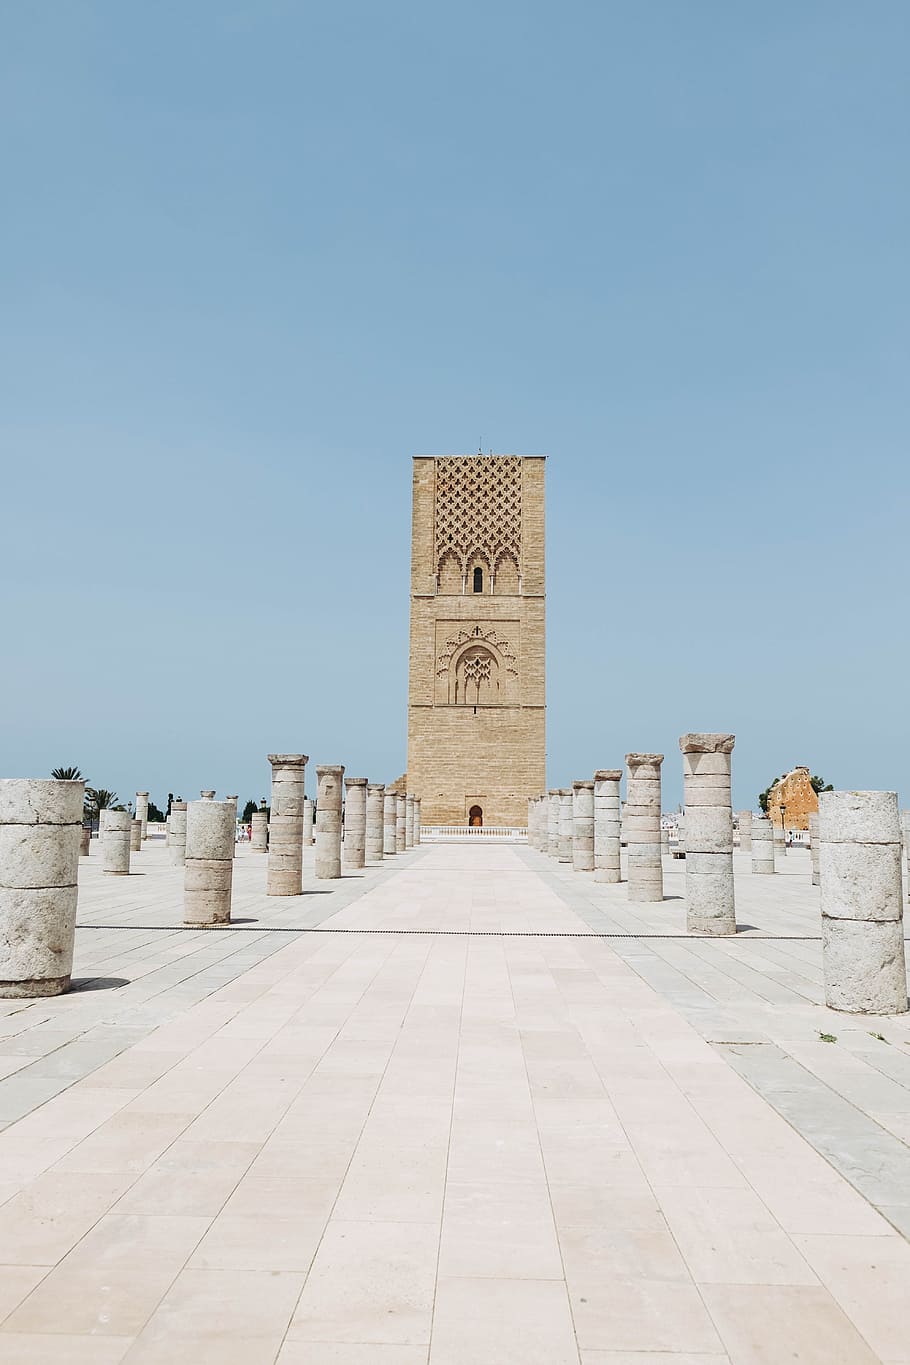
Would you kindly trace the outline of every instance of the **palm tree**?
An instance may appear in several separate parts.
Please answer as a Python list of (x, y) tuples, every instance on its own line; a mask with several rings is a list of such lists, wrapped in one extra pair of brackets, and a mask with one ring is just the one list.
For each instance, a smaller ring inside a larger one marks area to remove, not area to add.
[(87, 781), (78, 767), (70, 766), (53, 768), (51, 775), (52, 779), (67, 781)]
[(85, 797), (86, 812), (92, 817), (99, 816), (102, 809), (123, 810), (124, 808), (116, 793), (107, 789), (87, 787)]

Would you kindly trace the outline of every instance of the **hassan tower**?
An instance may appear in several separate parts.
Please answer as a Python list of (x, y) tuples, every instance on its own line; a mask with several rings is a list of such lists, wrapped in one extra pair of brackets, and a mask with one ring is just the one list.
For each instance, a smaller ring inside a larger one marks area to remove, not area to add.
[(407, 790), (421, 797), (424, 824), (523, 826), (527, 820), (527, 800), (545, 788), (545, 641), (544, 458), (498, 455), (415, 457), (413, 471), (413, 500)]

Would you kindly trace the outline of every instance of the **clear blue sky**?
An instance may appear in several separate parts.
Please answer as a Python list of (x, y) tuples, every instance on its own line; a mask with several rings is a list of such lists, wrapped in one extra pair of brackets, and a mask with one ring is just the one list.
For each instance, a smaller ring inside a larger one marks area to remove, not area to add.
[(734, 802), (747, 806), (772, 776), (801, 761), (842, 787), (910, 788), (908, 581), (908, 6), (902, 1), (738, 4), (713, 0), (309, 4), (260, 0), (141, 4), (37, 1), (0, 12), (2, 306), (0, 310), (2, 622), (0, 772), (34, 776), (67, 762), (119, 793), (267, 792), (267, 751), (297, 750), (382, 781), (404, 770), (411, 455), (476, 451), (548, 454), (549, 780), (557, 785), (617, 763), (629, 749), (664, 750), (666, 805), (682, 795), (678, 735), (688, 729), (735, 730)]

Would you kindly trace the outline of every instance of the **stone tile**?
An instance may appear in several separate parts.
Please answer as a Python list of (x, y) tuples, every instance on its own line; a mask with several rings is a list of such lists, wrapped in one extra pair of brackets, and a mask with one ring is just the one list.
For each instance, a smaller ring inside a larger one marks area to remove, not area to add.
[(427, 1365), (428, 1351), (425, 1346), (384, 1345), (376, 1343), (324, 1343), (286, 1342), (279, 1353), (276, 1365)]
[(897, 1234), (881, 1236), (799, 1236), (794, 1240), (825, 1286), (875, 1351), (887, 1362), (910, 1362), (910, 1338), (907, 1331), (906, 1309), (910, 1277), (910, 1244)]
[(463, 1365), (470, 1360), (498, 1365), (577, 1365), (579, 1358), (565, 1286), (561, 1281), (521, 1279), (441, 1279), (438, 1284), (429, 1365)]
[(439, 1235), (439, 1224), (373, 1223), (332, 1222), (328, 1226), (302, 1294), (288, 1334), (290, 1340), (396, 1343), (416, 1346), (429, 1342)]
[(734, 1365), (780, 1365), (784, 1361), (799, 1361), (800, 1365), (880, 1365), (880, 1357), (874, 1353), (825, 1288), (808, 1286), (744, 1286), (708, 1285), (703, 1288), (704, 1298)]
[(476, 1185), (453, 1183), (447, 1184), (439, 1261), (439, 1276), (446, 1279), (453, 1278), (563, 1279), (562, 1263), (545, 1184), (525, 1186), (484, 1182)]
[(817, 1279), (788, 1236), (782, 1230), (753, 1191), (743, 1189), (658, 1187), (654, 1189), (665, 1218), (693, 1277), (698, 1283), (793, 1284), (817, 1284)]
[(307, 1273), (326, 1224), (326, 1217), (232, 1216), (223, 1212), (214, 1221), (189, 1262), (190, 1268), (233, 1270), (263, 1270)]
[(38, 1265), (0, 1264), (0, 1324), (25, 1299), (40, 1282), (48, 1272), (48, 1266)]
[(128, 1337), (112, 1337), (12, 1333), (0, 1333), (0, 1357), (20, 1365), (120, 1365), (130, 1348), (133, 1339)]
[(101, 1174), (68, 1173), (52, 1170), (38, 1177), (0, 1208), (0, 1255), (8, 1262), (23, 1265), (54, 1265), (64, 1257), (117, 1201), (130, 1180), (129, 1176)]

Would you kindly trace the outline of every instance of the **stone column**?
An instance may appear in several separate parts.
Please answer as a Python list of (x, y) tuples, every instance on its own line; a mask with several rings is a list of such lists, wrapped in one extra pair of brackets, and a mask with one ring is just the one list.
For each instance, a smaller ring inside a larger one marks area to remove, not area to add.
[(903, 940), (900, 825), (896, 792), (833, 791), (819, 793), (819, 859), (825, 996), (828, 1007), (854, 1013), (889, 1014), (904, 1012), (908, 1009), (907, 981)]
[(750, 809), (738, 812), (739, 844), (740, 852), (752, 852), (752, 829), (753, 813)]
[(624, 819), (628, 856), (628, 896), (630, 901), (643, 903), (660, 902), (663, 898), (662, 866), (660, 849), (661, 773), (663, 754), (633, 753), (625, 755), (628, 772)]
[(406, 836), (406, 848), (413, 848), (414, 812), (414, 798), (412, 794), (407, 794), (405, 798), (406, 806), (406, 824), (405, 828)]
[(902, 839), (908, 884), (910, 887), (910, 810), (902, 810), (901, 815)]
[(196, 927), (205, 927), (231, 922), (232, 875), (236, 825), (237, 798), (220, 801), (203, 798), (188, 803), (184, 892), (184, 923)]
[(662, 822), (660, 832), (661, 857), (668, 856), (670, 852), (669, 835), (669, 828), (664, 826)]
[(421, 842), (421, 798), (415, 795), (414, 802), (414, 845), (419, 846)]
[(133, 818), (130, 823), (130, 848), (131, 852), (141, 851), (142, 831), (142, 823), (140, 819)]
[(573, 782), (573, 831), (572, 858), (574, 870), (585, 872), (594, 872), (594, 781), (583, 780)]
[(620, 838), (620, 790), (621, 770), (598, 770), (594, 776), (594, 881), (602, 883), (617, 883), (621, 881)]
[(563, 863), (572, 863), (573, 823), (573, 793), (571, 789), (560, 789), (559, 796), (559, 841), (558, 862)]
[(402, 853), (406, 851), (406, 795), (398, 793), (396, 797), (396, 853)]
[(315, 841), (315, 802), (311, 799), (305, 798), (303, 805), (303, 847), (312, 847)]
[(84, 782), (49, 779), (1, 779), (0, 784), (0, 998), (44, 997), (61, 994), (70, 988), (77, 904), (77, 875), (84, 796)]
[(172, 801), (170, 820), (170, 856), (172, 864), (182, 867), (185, 863), (187, 818), (187, 803), (181, 800)]
[(676, 828), (677, 841), (676, 854), (677, 858), (684, 858), (686, 855), (686, 839), (685, 820), (684, 816), (679, 816), (677, 820), (677, 830)]
[(91, 839), (91, 827), (83, 825), (80, 835), (80, 856), (88, 857), (90, 855)]
[(547, 813), (547, 837), (546, 850), (551, 857), (558, 858), (559, 854), (559, 829), (560, 795), (558, 789), (551, 789), (548, 794)]
[(731, 734), (691, 733), (682, 736), (679, 742), (683, 757), (686, 830), (686, 861), (685, 878), (688, 932), (716, 936), (736, 934), (733, 870), (733, 820), (731, 800), (731, 754), (736, 738)]
[(251, 851), (268, 852), (268, 811), (259, 809), (252, 812), (251, 817), (251, 838), (250, 843)]
[(810, 844), (811, 878), (811, 885), (820, 886), (819, 871), (819, 848), (818, 825), (819, 818), (817, 813), (809, 813), (808, 818), (808, 825)]
[(765, 816), (754, 815), (752, 826), (752, 874), (771, 874), (775, 872), (772, 830), (770, 820)]
[(316, 843), (315, 874), (318, 879), (337, 879), (341, 877), (342, 810), (342, 782), (344, 771), (343, 765), (323, 765), (316, 768), (318, 782), (316, 804)]
[(215, 796), (215, 789), (204, 789), (200, 791), (200, 799), (207, 800), (212, 800)]
[(392, 791), (385, 791), (383, 799), (383, 857), (397, 854), (397, 794)]
[(147, 838), (148, 811), (149, 799), (149, 792), (136, 792), (135, 811), (135, 818), (140, 821), (141, 831), (140, 837), (143, 840)]
[(382, 860), (384, 850), (384, 784), (372, 784), (367, 786), (365, 850), (366, 858), (370, 860)]
[(345, 794), (343, 833), (343, 849), (345, 865), (352, 869), (359, 870), (365, 867), (366, 847), (367, 796), (368, 778), (344, 778), (344, 780)]
[(776, 824), (772, 822), (772, 832), (773, 850), (775, 855), (786, 856), (786, 836), (784, 827)]
[(131, 836), (131, 817), (128, 811), (101, 810), (100, 815), (99, 837), (102, 853), (102, 872), (120, 875), (128, 875), (130, 868)]
[(305, 769), (309, 757), (304, 754), (272, 754), (267, 757), (272, 769), (269, 829), (267, 879), (267, 896), (294, 896), (302, 894), (304, 799)]

